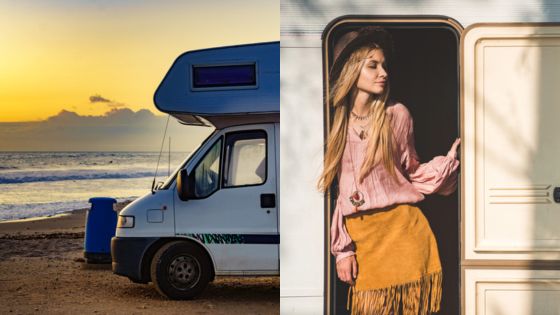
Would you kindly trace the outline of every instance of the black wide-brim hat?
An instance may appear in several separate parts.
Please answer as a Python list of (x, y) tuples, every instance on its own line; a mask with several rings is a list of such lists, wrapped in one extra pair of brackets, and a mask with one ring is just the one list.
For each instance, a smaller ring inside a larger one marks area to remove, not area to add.
[(383, 50), (386, 63), (388, 64), (392, 58), (394, 51), (392, 38), (389, 32), (382, 28), (377, 26), (364, 26), (350, 31), (341, 36), (336, 42), (333, 52), (333, 62), (329, 72), (329, 81), (334, 82), (338, 77), (344, 64), (353, 51), (364, 46), (374, 46), (375, 43)]

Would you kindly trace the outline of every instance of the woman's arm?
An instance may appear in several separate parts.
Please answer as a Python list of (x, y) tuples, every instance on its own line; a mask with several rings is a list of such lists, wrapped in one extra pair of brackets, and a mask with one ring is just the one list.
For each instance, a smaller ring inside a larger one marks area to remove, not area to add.
[(403, 125), (404, 133), (401, 161), (402, 166), (408, 176), (410, 181), (417, 190), (424, 194), (429, 194), (436, 193), (444, 195), (448, 195), (452, 193), (456, 190), (457, 182), (457, 171), (459, 166), (459, 162), (456, 158), (457, 154), (457, 148), (460, 143), (460, 139), (456, 139), (446, 156), (437, 156), (427, 163), (420, 163), (415, 148), (413, 126), (413, 121), (411, 116), (406, 109)]
[(348, 233), (344, 223), (344, 219), (339, 206), (338, 202), (337, 202), (331, 226), (331, 252), (336, 258), (336, 266), (337, 274), (340, 280), (349, 284), (353, 284), (357, 276), (357, 263), (355, 258), (354, 245)]
[(337, 205), (333, 214), (331, 225), (331, 253), (336, 257), (336, 261), (338, 262), (343, 259), (350, 256), (355, 255), (353, 242), (348, 233), (344, 223), (344, 218), (341, 212), (340, 206), (337, 201)]

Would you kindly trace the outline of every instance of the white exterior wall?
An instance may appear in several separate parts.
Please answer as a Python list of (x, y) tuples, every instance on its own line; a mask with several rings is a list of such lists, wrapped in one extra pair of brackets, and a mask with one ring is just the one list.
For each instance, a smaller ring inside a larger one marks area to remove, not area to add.
[(281, 141), (281, 195), (283, 208), (281, 214), (281, 314), (320, 314), (324, 312), (324, 248), (324, 200), (314, 187), (321, 167), (323, 138), (323, 113), (321, 33), (329, 22), (338, 17), (346, 15), (442, 15), (455, 19), (465, 28), (474, 23), (491, 22), (560, 22), (560, 1), (496, 1), (382, 1), (378, 0), (358, 1), (334, 1), (330, 0), (310, 1), (282, 0), (281, 5), (281, 122), (282, 126)]
[(281, 0), (281, 42), (282, 36), (295, 33), (320, 34), (328, 23), (338, 17), (345, 15), (442, 15), (455, 19), (465, 27), (475, 23), (488, 22), (535, 22), (560, 21), (560, 2), (556, 0), (541, 1), (529, 0), (491, 0), (487, 1), (469, 0), (433, 0), (429, 1), (417, 0), (362, 0), (358, 1), (324, 0), (309, 1), (301, 0)]
[(281, 43), (281, 105), (284, 111), (281, 111), (281, 129), (280, 144), (281, 160), (280, 167), (281, 179), (280, 183), (282, 211), (280, 212), (281, 236), (280, 246), (281, 298), (287, 303), (281, 303), (281, 314), (322, 314), (324, 290), (323, 280), (325, 272), (324, 265), (324, 204), (323, 195), (316, 190), (316, 183), (322, 167), (323, 147), (323, 123), (322, 80), (316, 78), (322, 73), (321, 41), (316, 38), (296, 37), (287, 36)]

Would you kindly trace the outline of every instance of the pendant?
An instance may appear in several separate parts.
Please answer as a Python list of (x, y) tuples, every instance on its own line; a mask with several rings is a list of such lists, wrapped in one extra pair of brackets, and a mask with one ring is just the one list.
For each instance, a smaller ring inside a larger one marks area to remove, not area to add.
[(360, 134), (359, 135), (360, 139), (363, 140), (364, 140), (366, 136), (364, 130), (361, 130)]
[(363, 194), (358, 190), (357, 190), (353, 192), (349, 198), (350, 201), (354, 206), (358, 207), (364, 204), (365, 202)]

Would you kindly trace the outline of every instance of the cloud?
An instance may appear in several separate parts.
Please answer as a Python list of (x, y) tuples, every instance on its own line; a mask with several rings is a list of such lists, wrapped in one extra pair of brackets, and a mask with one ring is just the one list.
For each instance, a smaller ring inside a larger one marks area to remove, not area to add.
[[(72, 111), (64, 110), (46, 120), (37, 122), (7, 123), (0, 123), (0, 151), (159, 151), (167, 117), (163, 115), (156, 115), (149, 110), (143, 109), (136, 112), (128, 108), (112, 108), (103, 115), (95, 116), (82, 116)], [(173, 138), (173, 151), (189, 151), (194, 148), (211, 132), (211, 128), (183, 126), (171, 118), (168, 135)]]
[(118, 102), (113, 101), (103, 97), (101, 95), (97, 94), (89, 97), (90, 104), (91, 103), (102, 103), (106, 105), (110, 108), (121, 108), (126, 106), (126, 104)]
[(100, 102), (107, 103), (111, 102), (111, 101), (97, 94), (89, 97), (90, 102), (93, 103)]
[(123, 103), (112, 102), (107, 104), (110, 108), (119, 108), (127, 106)]

